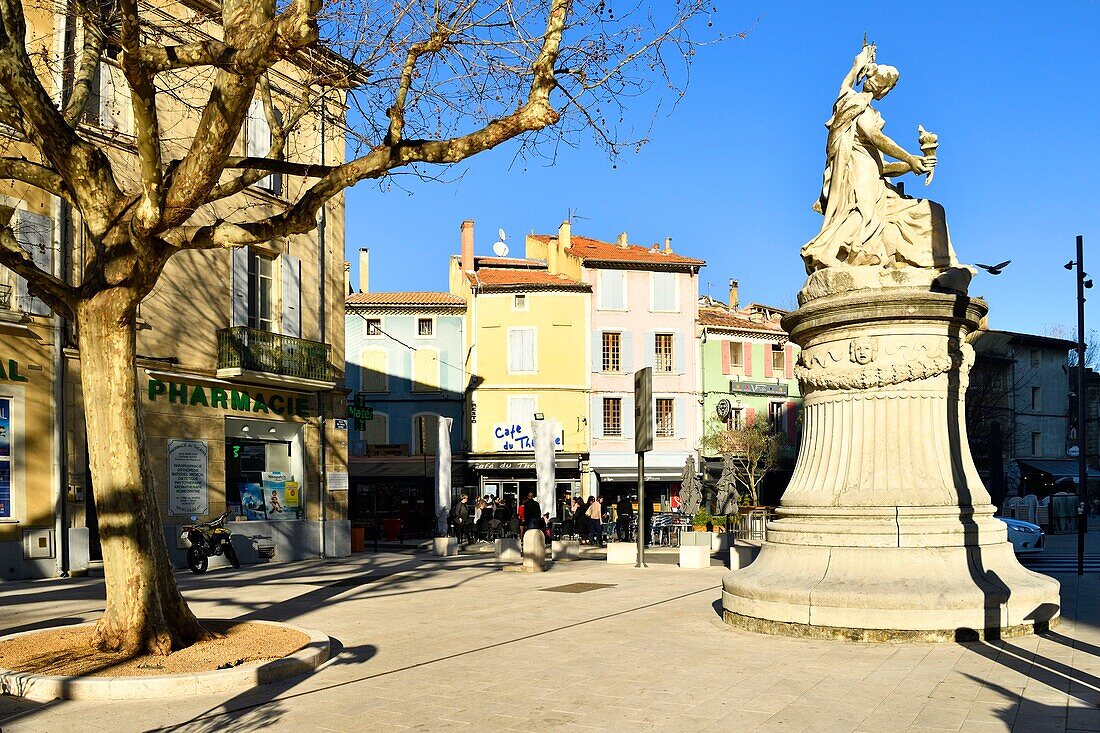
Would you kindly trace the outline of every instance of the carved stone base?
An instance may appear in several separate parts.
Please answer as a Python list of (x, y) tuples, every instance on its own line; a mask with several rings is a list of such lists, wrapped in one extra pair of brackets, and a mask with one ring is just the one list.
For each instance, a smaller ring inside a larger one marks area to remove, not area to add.
[(1025, 569), (1016, 559), (971, 458), (965, 434), (963, 398), (974, 351), (965, 341), (986, 314), (985, 304), (962, 295), (905, 287), (858, 291), (813, 299), (784, 319), (784, 326), (802, 349), (796, 369), (804, 395), (803, 434), (797, 466), (757, 559), (748, 567), (725, 575), (723, 601), (727, 619), (755, 619), (757, 631), (796, 628), (842, 629), (849, 638), (954, 638), (1050, 624), (1059, 614), (1059, 583)]

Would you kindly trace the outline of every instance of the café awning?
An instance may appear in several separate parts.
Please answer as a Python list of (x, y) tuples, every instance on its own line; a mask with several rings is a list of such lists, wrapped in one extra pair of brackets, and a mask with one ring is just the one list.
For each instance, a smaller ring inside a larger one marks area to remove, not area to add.
[[(1079, 475), (1078, 461), (1071, 459), (1017, 459), (1016, 461), (1022, 470), (1047, 474), (1056, 479), (1061, 478), (1071, 478), (1076, 479)], [(1090, 467), (1087, 471), (1087, 480), (1100, 479), (1100, 471)]]

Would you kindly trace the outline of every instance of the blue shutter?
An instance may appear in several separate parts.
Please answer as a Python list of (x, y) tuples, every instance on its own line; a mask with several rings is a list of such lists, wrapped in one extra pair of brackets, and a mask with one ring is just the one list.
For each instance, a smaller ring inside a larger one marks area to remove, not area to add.
[(591, 431), (592, 438), (603, 438), (603, 424), (602, 397), (594, 395), (591, 399), (591, 414), (589, 424)]
[(686, 398), (682, 397), (678, 397), (674, 399), (674, 435), (678, 438), (683, 438), (686, 434), (686, 415), (687, 411)]
[(622, 432), (623, 438), (632, 440), (634, 436), (635, 421), (634, 408), (634, 399), (632, 394), (624, 394), (622, 397), (621, 407), (622, 411)]
[(644, 366), (649, 367), (655, 367), (655, 332), (647, 332), (645, 338)]
[(231, 311), (230, 326), (246, 326), (248, 322), (248, 264), (249, 250), (246, 246), (236, 248), (231, 251)]
[(684, 373), (685, 369), (684, 337), (682, 333), (676, 332), (674, 335), (674, 356), (673, 371), (680, 374)]
[(592, 371), (598, 373), (602, 371), (602, 337), (603, 331), (595, 331), (592, 335)]
[(623, 332), (621, 336), (621, 367), (624, 372), (629, 373), (633, 373), (633, 361), (632, 332)]

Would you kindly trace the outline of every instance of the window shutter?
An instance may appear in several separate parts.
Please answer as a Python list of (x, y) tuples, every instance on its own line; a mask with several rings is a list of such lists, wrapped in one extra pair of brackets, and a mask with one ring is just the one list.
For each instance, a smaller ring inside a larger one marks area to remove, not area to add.
[(763, 353), (763, 374), (765, 378), (771, 378), (773, 375), (773, 367), (772, 363), (773, 357), (773, 348), (771, 344), (765, 344), (762, 349)]
[(674, 426), (674, 435), (678, 438), (682, 438), (686, 436), (686, 406), (686, 399), (682, 397), (674, 398), (674, 408), (673, 412)]
[[(250, 105), (246, 123), (245, 137), (246, 141), (246, 157), (266, 158), (270, 151), (272, 143), (272, 136), (261, 99), (254, 99)], [(270, 175), (258, 180), (257, 185), (266, 190), (273, 190), (275, 175)]]
[(732, 342), (724, 341), (720, 341), (722, 361), (722, 374), (731, 374), (731, 356), (730, 351), (732, 346)]
[(797, 415), (798, 411), (796, 402), (791, 401), (786, 403), (786, 414), (787, 432), (789, 444), (793, 446), (797, 445), (798, 441), (798, 436)]
[(756, 410), (750, 407), (745, 409), (745, 423), (744, 423), (746, 427), (753, 425), (755, 421), (755, 416)]
[(793, 378), (794, 357), (793, 356), (793, 347), (788, 344), (785, 347), (785, 377), (789, 379)]
[(743, 352), (742, 357), (745, 377), (751, 377), (753, 374), (753, 343), (745, 341), (743, 345)]
[(592, 438), (603, 438), (603, 404), (601, 396), (593, 396), (591, 399), (591, 418), (589, 422)]
[(302, 335), (301, 320), (301, 262), (299, 258), (288, 254), (280, 255), (281, 265), (282, 305), (282, 334), (300, 339)]
[(635, 426), (634, 421), (634, 399), (632, 394), (623, 394), (621, 401), (621, 407), (622, 437), (625, 439), (633, 439)]
[(107, 130), (121, 132), (129, 132), (128, 117), (126, 113), (130, 107), (129, 90), (122, 70), (102, 61), (99, 66), (98, 77), (98, 114), (100, 126)]
[(633, 373), (633, 363), (632, 336), (631, 332), (624, 331), (621, 336), (620, 347), (620, 351), (621, 367), (624, 372), (629, 373)]
[(592, 335), (592, 372), (602, 372), (603, 368), (603, 331), (595, 331)]
[(674, 334), (673, 343), (673, 359), (674, 357), (673, 368), (674, 372), (681, 374), (685, 372), (685, 359), (684, 338), (682, 333), (678, 332)]
[(655, 365), (655, 332), (646, 332), (645, 353), (645, 357), (644, 366), (653, 368)]
[[(31, 258), (36, 267), (49, 274), (53, 274), (53, 222), (50, 217), (19, 209), (16, 214), (16, 239)], [(23, 277), (17, 277), (17, 309), (37, 315), (49, 315), (51, 311), (44, 302), (30, 294), (27, 282)]]
[(247, 247), (239, 247), (231, 250), (231, 326), (246, 326), (248, 321), (248, 263), (249, 251)]
[(611, 308), (621, 310), (625, 308), (625, 273), (618, 271), (611, 272), (610, 280), (611, 284)]

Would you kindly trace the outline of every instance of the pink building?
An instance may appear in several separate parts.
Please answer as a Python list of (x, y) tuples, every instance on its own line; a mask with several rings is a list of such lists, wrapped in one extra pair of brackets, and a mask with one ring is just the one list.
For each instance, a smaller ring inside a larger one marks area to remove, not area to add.
[(670, 240), (647, 247), (628, 244), (625, 232), (613, 243), (572, 235), (568, 222), (559, 229), (558, 236), (534, 235), (528, 238), (528, 255), (537, 257), (555, 249), (567, 257), (562, 271), (593, 286), (590, 325), (592, 343), (589, 470), (591, 491), (615, 500), (619, 496), (637, 494), (637, 459), (634, 450), (633, 373), (642, 367), (653, 367), (655, 432), (654, 449), (646, 457), (647, 497), (667, 503), (677, 492), (686, 461), (696, 468), (701, 420), (697, 380), (696, 322), (698, 313), (698, 272), (706, 262), (673, 253)]

